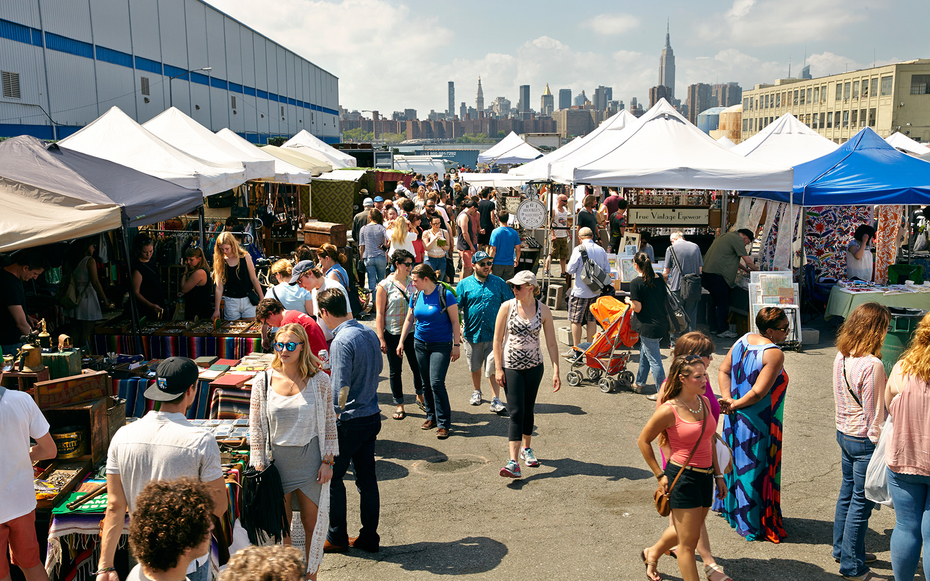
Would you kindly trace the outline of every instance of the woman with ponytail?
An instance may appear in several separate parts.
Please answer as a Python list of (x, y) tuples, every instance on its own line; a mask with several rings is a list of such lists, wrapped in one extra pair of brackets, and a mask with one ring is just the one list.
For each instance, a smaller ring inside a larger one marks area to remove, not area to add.
[(639, 275), (630, 283), (630, 296), (625, 300), (631, 305), (635, 315), (633, 327), (640, 334), (640, 346), (639, 367), (633, 387), (633, 392), (642, 393), (651, 370), (658, 390), (665, 378), (665, 373), (661, 361), (659, 342), (668, 332), (666, 304), (667, 300), (667, 290), (665, 285), (660, 282), (652, 267), (651, 261), (646, 253), (638, 252), (634, 257), (634, 264)]

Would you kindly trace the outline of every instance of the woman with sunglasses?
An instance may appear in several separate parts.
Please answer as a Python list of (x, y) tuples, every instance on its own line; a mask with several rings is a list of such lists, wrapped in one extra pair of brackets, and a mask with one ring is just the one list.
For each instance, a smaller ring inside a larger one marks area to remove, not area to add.
[[(679, 336), (672, 353), (672, 360), (685, 356), (690, 361), (696, 361), (699, 357), (705, 368), (709, 370), (715, 348), (713, 341), (706, 335), (698, 330)], [(710, 581), (733, 581), (716, 562), (711, 552), (706, 526), (702, 520), (700, 534), (696, 548), (701, 557), (706, 577)], [(717, 397), (713, 391), (710, 380), (710, 374), (706, 372), (704, 396), (708, 404), (710, 413), (716, 423), (719, 423), (720, 407)], [(646, 396), (648, 400), (663, 400), (668, 384), (667, 380), (660, 386), (658, 394)], [(661, 462), (664, 470), (668, 458), (672, 455), (671, 450), (667, 447), (660, 446)], [(663, 535), (673, 536), (677, 545), (677, 534), (674, 527), (674, 519), (670, 518), (670, 526)], [(677, 558), (677, 553), (675, 548), (669, 550), (665, 553)], [(653, 560), (658, 560), (659, 555), (650, 555), (646, 556)], [(657, 402), (656, 409), (663, 404)]]
[(544, 369), (539, 332), (545, 330), (547, 348), (553, 367), (553, 392), (560, 390), (559, 359), (552, 315), (550, 309), (535, 297), (538, 286), (535, 275), (529, 271), (521, 271), (508, 281), (515, 298), (508, 301), (501, 306), (496, 319), (493, 351), (498, 385), (504, 385), (507, 401), (507, 408), (510, 418), (508, 436), (510, 460), (499, 472), (502, 477), (519, 478), (521, 474), (518, 458), (522, 458), (527, 467), (538, 467), (540, 463), (531, 448), (531, 441), (534, 425), (534, 408)]
[[(338, 452), (336, 421), (329, 375), (320, 372), (319, 362), (308, 349), (308, 336), (300, 324), (286, 324), (277, 331), (273, 345), (275, 355), (269, 370), (259, 374), (251, 392), (250, 405), (250, 464), (260, 471), (274, 461), (281, 478), (288, 521), (293, 506), (299, 507), (302, 525), (308, 536), (305, 546), (307, 565), (307, 579), (314, 580), (323, 554), (323, 547), (328, 527), (329, 501), (329, 486), (335, 456)], [(290, 546), (291, 540), (288, 536), (284, 542)]]
[(416, 291), (412, 297), (397, 348), (397, 356), (402, 358), (409, 330), (414, 326), (414, 348), (424, 389), (426, 421), (420, 427), (424, 430), (437, 429), (437, 439), (449, 438), (451, 426), (451, 412), (445, 380), (449, 365), (459, 359), (462, 334), (459, 322), (457, 301), (455, 295), (438, 282), (437, 273), (427, 263), (414, 267), (411, 278)]
[[(710, 411), (709, 401), (704, 397), (706, 382), (706, 366), (699, 355), (677, 356), (672, 363), (666, 388), (662, 395), (660, 404), (641, 432), (638, 443), (642, 455), (668, 496), (674, 528), (666, 530), (654, 545), (643, 550), (641, 556), (646, 568), (646, 577), (652, 581), (662, 579), (656, 571), (657, 557), (668, 552), (678, 543), (677, 562), (684, 581), (698, 581), (699, 577), (695, 558), (695, 551), (704, 521), (712, 503), (715, 484), (718, 499), (726, 497), (727, 487), (713, 453), (713, 438), (717, 425)], [(670, 449), (670, 456), (663, 471), (655, 457), (652, 443), (658, 437), (660, 446)]]
[[(413, 254), (401, 248), (396, 250), (390, 255), (394, 271), (378, 284), (375, 297), (376, 313), (376, 329), (380, 342), (381, 351), (387, 355), (390, 373), (390, 385), (394, 403), (396, 409), (392, 417), (397, 421), (406, 418), (402, 385), (402, 359), (398, 354), (398, 346), (405, 316), (410, 299), (416, 291), (412, 283), (410, 275), (414, 264)], [(413, 335), (408, 335), (404, 347), (408, 363), (413, 374), (417, 404), (424, 410), (423, 395), (423, 386), (416, 357)]]
[(726, 476), (728, 489), (736, 491), (714, 506), (737, 532), (748, 540), (768, 540), (778, 544), (786, 535), (781, 520), (780, 493), (784, 400), (789, 378), (784, 369), (784, 355), (777, 344), (786, 340), (790, 327), (787, 315), (779, 307), (764, 307), (756, 316), (757, 333), (747, 333), (733, 345), (721, 364), (718, 372), (721, 412), (728, 414), (724, 421), (723, 438), (733, 451), (743, 451), (734, 455), (732, 472)]

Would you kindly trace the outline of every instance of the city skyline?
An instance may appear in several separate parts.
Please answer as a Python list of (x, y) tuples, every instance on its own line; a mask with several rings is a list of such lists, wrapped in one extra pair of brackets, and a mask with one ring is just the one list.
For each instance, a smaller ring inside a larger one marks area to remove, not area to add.
[(924, 0), (895, 0), (878, 8), (868, 0), (709, 0), (698, 5), (676, 0), (640, 6), (624, 5), (620, 14), (615, 3), (595, 1), (575, 6), (563, 15), (565, 4), (545, 0), (534, 4), (534, 11), (521, 12), (520, 26), (514, 29), (512, 20), (494, 14), (499, 5), (478, 0), (465, 11), (448, 0), (340, 0), (280, 0), (272, 4), (238, 0), (209, 0), (211, 4), (275, 39), (339, 77), (340, 104), (347, 110), (368, 109), (387, 114), (407, 108), (443, 112), (448, 108), (448, 82), (457, 85), (456, 105), (463, 101), (473, 106), (477, 80), (480, 75), (486, 95), (503, 96), (517, 103), (520, 85), (531, 85), (530, 108), (538, 111), (540, 95), (547, 84), (556, 95), (560, 89), (571, 89), (573, 98), (584, 90), (590, 99), (598, 85), (613, 87), (613, 99), (629, 103), (633, 97), (648, 104), (649, 88), (656, 85), (658, 57), (664, 45), (667, 24), (676, 59), (676, 94), (691, 84), (737, 82), (745, 89), (788, 76), (789, 61), (792, 75), (799, 76), (805, 55), (814, 77), (929, 56), (921, 39), (921, 18), (907, 18), (927, 12)]

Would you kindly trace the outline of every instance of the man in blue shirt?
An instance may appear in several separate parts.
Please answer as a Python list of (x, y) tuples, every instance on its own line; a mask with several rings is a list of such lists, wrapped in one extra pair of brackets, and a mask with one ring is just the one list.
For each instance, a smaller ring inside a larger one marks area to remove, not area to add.
[[(333, 469), (328, 532), (323, 552), (345, 552), (349, 546), (374, 553), (379, 550), (380, 537), (377, 532), (380, 509), (380, 500), (374, 458), (376, 438), (381, 428), (380, 410), (377, 397), (377, 388), (383, 365), (379, 339), (374, 331), (358, 323), (347, 310), (345, 294), (339, 289), (327, 289), (319, 293), (317, 300), (320, 316), (330, 329), (334, 329), (334, 338), (330, 347), (331, 379), (334, 405), (336, 409), (339, 450)], [(360, 518), (362, 527), (357, 537), (348, 538), (346, 492), (343, 480), (351, 461), (353, 465), (356, 483), (360, 496)]]
[(493, 341), (496, 318), (503, 302), (513, 298), (513, 294), (506, 282), (502, 278), (491, 274), (492, 261), (489, 255), (483, 251), (479, 251), (473, 256), (474, 274), (462, 280), (457, 287), (458, 303), (464, 318), (464, 328), (463, 337), (465, 345), (465, 352), (472, 378), (474, 390), (470, 400), (471, 405), (480, 405), (482, 401), (481, 382), (481, 371), (483, 366), (493, 395), (490, 407), (491, 412), (502, 413), (506, 408), (499, 398), (500, 388), (495, 379), (493, 353)]
[(488, 249), (493, 261), (492, 274), (505, 280), (512, 278), (521, 253), (521, 242), (520, 237), (516, 230), (507, 226), (510, 214), (505, 210), (501, 210), (498, 214), (499, 226), (492, 232)]

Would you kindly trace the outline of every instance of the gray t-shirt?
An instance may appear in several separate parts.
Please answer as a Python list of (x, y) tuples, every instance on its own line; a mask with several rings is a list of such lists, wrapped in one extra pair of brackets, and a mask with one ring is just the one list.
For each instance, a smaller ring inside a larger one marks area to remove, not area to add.
[(391, 242), (383, 225), (374, 223), (369, 223), (360, 230), (359, 237), (359, 246), (364, 246), (364, 250), (363, 259), (385, 256), (385, 252), (380, 245)]
[[(681, 278), (681, 274), (698, 274), (703, 264), (703, 260), (699, 246), (695, 243), (684, 240), (680, 240), (669, 247), (665, 256), (665, 268), (669, 269), (668, 285), (670, 290), (675, 291), (680, 290)], [(681, 271), (672, 256), (672, 247), (675, 251), (675, 256), (680, 264)]]
[(106, 473), (120, 475), (130, 514), (134, 511), (136, 498), (147, 483), (153, 480), (171, 480), (186, 476), (206, 483), (222, 478), (222, 473), (219, 447), (214, 437), (204, 430), (191, 424), (183, 414), (150, 411), (145, 417), (119, 429), (112, 439), (108, 452)]

